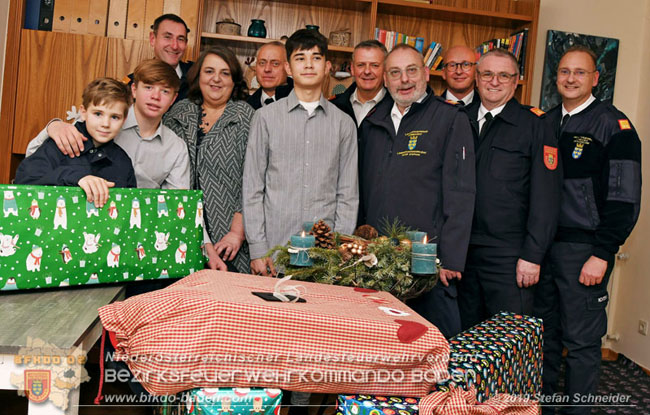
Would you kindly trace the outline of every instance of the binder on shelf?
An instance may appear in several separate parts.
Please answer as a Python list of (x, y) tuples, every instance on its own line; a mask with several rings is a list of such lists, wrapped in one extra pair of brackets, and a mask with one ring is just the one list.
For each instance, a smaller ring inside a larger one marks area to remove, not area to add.
[(25, 4), (25, 12), (24, 29), (37, 30), (39, 24), (40, 0), (27, 0)]
[[(144, 39), (145, 12), (147, 0), (129, 0), (128, 5), (127, 17), (126, 36), (127, 39), (131, 39), (140, 40)], [(148, 36), (149, 31), (146, 32)]]
[(163, 14), (163, 0), (147, 0), (144, 21), (143, 35), (145, 39), (147, 39), (152, 29), (153, 24), (155, 19)]
[(164, 0), (163, 7), (163, 13), (166, 14), (170, 13), (178, 15), (180, 15), (181, 7), (181, 0)]
[(91, 0), (88, 16), (88, 33), (97, 36), (106, 36), (108, 9), (108, 0)]
[(54, 7), (54, 15), (52, 25), (52, 31), (63, 32), (69, 32), (71, 27), (71, 23), (74, 5), (74, 0), (56, 0)]
[(120, 38), (124, 38), (126, 33), (126, 22), (127, 8), (128, 4), (127, 0), (110, 0), (108, 12), (107, 33), (107, 37)]
[(53, 27), (54, 5), (54, 0), (40, 0), (40, 5), (38, 25), (38, 30), (48, 31), (52, 31)]
[(85, 34), (88, 32), (88, 20), (90, 5), (90, 0), (75, 0), (73, 4), (72, 11), (70, 26), (70, 33)]

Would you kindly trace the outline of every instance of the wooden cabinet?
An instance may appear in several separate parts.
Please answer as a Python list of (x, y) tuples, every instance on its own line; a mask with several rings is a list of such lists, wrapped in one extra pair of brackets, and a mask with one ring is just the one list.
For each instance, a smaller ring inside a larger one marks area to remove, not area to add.
[[(235, 49), (239, 56), (253, 56), (260, 44), (277, 39), (309, 24), (319, 25), (321, 33), (327, 36), (333, 31), (348, 28), (352, 33), (350, 47), (331, 47), (335, 59), (349, 59), (354, 45), (363, 40), (374, 38), (375, 27), (425, 38), (425, 46), (434, 41), (442, 44), (444, 48), (460, 44), (475, 47), (486, 40), (505, 37), (518, 30), (529, 28), (526, 55), (526, 73), (524, 79), (520, 81), (517, 96), (524, 104), (530, 101), (533, 62), (540, 0), (432, 0), (434, 4), (396, 0), (204, 0), (200, 24), (202, 29), (201, 42), (203, 46), (219, 42)], [(242, 26), (242, 36), (214, 34), (216, 22), (231, 18)], [(265, 19), (267, 31), (267, 39), (252, 38), (245, 35), (251, 19)], [(431, 85), (439, 94), (444, 87), (440, 71), (432, 71)]]
[[(195, 59), (200, 48), (215, 43), (224, 44), (233, 49), (241, 59), (253, 56), (261, 44), (286, 36), (309, 24), (318, 25), (325, 36), (336, 30), (347, 29), (352, 33), (349, 47), (330, 47), (332, 59), (336, 62), (349, 61), (354, 45), (363, 40), (373, 38), (376, 27), (425, 38), (427, 46), (433, 40), (447, 48), (460, 43), (474, 47), (483, 41), (507, 35), (523, 28), (529, 28), (526, 56), (526, 73), (517, 90), (517, 97), (524, 103), (530, 102), (532, 73), (539, 8), (539, 0), (433, 0), (433, 4), (396, 0), (132, 0), (127, 3), (125, 21), (112, 21), (111, 9), (121, 0), (78, 0), (68, 17), (83, 22), (74, 13), (86, 13), (87, 26), (70, 24), (77, 30), (86, 30), (87, 34), (33, 31), (22, 29), (26, 0), (11, 0), (8, 31), (0, 122), (0, 183), (8, 183), (31, 138), (53, 117), (65, 117), (65, 111), (80, 103), (83, 86), (97, 76), (110, 76), (121, 80), (142, 60), (153, 56), (148, 37), (153, 19), (163, 13), (176, 13), (181, 15), (190, 28), (185, 59)], [(215, 34), (216, 22), (229, 18), (242, 25), (242, 36)], [(252, 19), (265, 19), (267, 39), (250, 38), (245, 35)], [(431, 85), (439, 94), (444, 87), (439, 72), (432, 71)], [(108, 15), (103, 6), (105, 1), (108, 5)], [(99, 16), (97, 9), (105, 10)], [(120, 27), (118, 31), (108, 29)], [(91, 6), (82, 7), (84, 2)]]

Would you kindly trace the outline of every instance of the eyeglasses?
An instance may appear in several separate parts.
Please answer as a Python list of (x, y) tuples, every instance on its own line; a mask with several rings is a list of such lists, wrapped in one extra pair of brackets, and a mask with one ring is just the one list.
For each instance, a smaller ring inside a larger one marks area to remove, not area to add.
[(558, 77), (569, 77), (572, 73), (575, 78), (581, 79), (583, 78), (588, 74), (590, 74), (596, 72), (596, 70), (592, 71), (582, 70), (584, 69), (578, 69), (573, 71), (569, 69), (565, 68), (561, 68), (559, 69), (558, 70)]
[(416, 66), (412, 65), (414, 66), (410, 66), (403, 70), (396, 68), (389, 69), (387, 72), (389, 78), (395, 80), (400, 78), (405, 70), (407, 77), (411, 78), (415, 78), (419, 74), (421, 67)]
[(490, 82), (496, 76), (499, 83), (507, 83), (513, 78), (517, 76), (517, 74), (511, 74), (504, 72), (495, 73), (495, 72), (486, 71), (480, 72), (478, 72), (480, 80), (486, 82)]
[(449, 62), (444, 64), (442, 68), (446, 69), (451, 72), (455, 72), (459, 67), (463, 72), (469, 72), (470, 70), (477, 63), (467, 62), (469, 61), (465, 61), (461, 62)]

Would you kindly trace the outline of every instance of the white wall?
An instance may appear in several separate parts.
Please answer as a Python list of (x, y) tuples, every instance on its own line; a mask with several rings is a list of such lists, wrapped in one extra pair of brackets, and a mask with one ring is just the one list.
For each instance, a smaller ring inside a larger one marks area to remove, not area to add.
[(609, 326), (608, 333), (621, 335), (619, 341), (608, 342), (604, 345), (625, 355), (646, 368), (650, 368), (650, 336), (643, 336), (637, 333), (638, 319), (650, 320), (650, 253), (643, 237), (650, 232), (650, 190), (648, 186), (650, 163), (650, 103), (648, 98), (650, 94), (650, 52), (650, 0), (541, 0), (532, 97), (532, 105), (538, 105), (540, 93), (547, 30), (551, 29), (616, 38), (620, 40), (614, 100), (614, 104), (628, 116), (637, 129), (643, 144), (643, 170), (645, 181), (641, 215), (634, 231), (621, 251), (630, 255), (627, 261), (618, 261), (610, 286), (612, 297), (609, 309)]

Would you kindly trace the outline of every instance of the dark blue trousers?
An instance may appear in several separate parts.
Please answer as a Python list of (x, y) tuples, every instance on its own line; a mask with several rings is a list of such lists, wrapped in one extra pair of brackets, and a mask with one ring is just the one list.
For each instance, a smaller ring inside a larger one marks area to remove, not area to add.
[(457, 284), (455, 279), (450, 282), (449, 287), (446, 287), (440, 282), (432, 289), (417, 298), (407, 301), (407, 305), (438, 328), (445, 338), (449, 339), (457, 334), (461, 332), (460, 316), (457, 301)]

